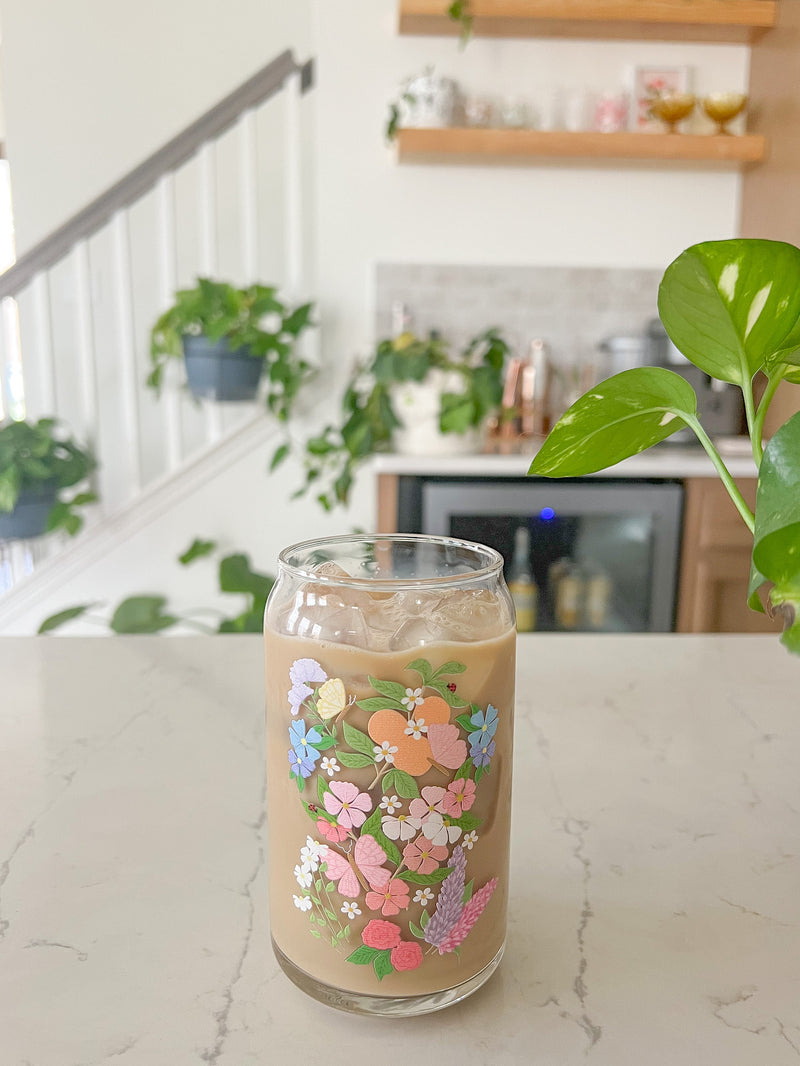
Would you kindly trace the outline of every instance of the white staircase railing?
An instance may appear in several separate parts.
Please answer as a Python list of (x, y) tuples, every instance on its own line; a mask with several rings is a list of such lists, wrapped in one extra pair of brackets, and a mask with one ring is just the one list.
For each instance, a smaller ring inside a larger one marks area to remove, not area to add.
[[(184, 392), (179, 369), (167, 375), (160, 399), (144, 387), (149, 361), (149, 332), (153, 322), (172, 301), (176, 289), (191, 284), (198, 275), (217, 277), (241, 286), (259, 280), (279, 286), (288, 299), (304, 297), (302, 171), (307, 145), (301, 97), (312, 86), (313, 62), (299, 64), (287, 50), (22, 257), (0, 277), (0, 419), (51, 416), (64, 419), (73, 434), (93, 448), (98, 459), (99, 517), (104, 517), (255, 415), (252, 405), (195, 404)], [(41, 551), (6, 551), (0, 563), (0, 591), (31, 569)]]

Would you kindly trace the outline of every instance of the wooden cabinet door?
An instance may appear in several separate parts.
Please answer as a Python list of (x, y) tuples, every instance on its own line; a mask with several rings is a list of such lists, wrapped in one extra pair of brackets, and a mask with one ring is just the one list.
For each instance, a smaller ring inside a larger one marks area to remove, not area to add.
[[(752, 538), (722, 484), (716, 478), (693, 478), (686, 481), (686, 489), (677, 627), (678, 631), (686, 633), (721, 632), (765, 633), (779, 631), (780, 623), (771, 621), (764, 615), (750, 610), (747, 605), (747, 596)], [(740, 481), (739, 486), (748, 505), (755, 507), (756, 478)]]

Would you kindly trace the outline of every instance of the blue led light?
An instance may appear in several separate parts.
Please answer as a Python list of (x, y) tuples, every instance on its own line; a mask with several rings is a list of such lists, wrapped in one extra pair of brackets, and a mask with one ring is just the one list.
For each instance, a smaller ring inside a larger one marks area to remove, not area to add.
[(554, 509), (546, 505), (540, 512), (540, 517), (542, 520), (549, 521), (555, 518), (556, 516)]

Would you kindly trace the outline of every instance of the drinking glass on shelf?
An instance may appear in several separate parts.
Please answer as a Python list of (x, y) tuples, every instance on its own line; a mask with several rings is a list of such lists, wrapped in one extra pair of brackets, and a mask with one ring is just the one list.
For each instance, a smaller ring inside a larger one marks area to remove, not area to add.
[(695, 108), (696, 100), (694, 94), (688, 93), (673, 92), (659, 95), (654, 98), (650, 105), (650, 112), (667, 125), (669, 133), (677, 133), (677, 125), (691, 114)]
[(268, 820), (271, 935), (276, 958), (291, 980), (316, 999), (351, 1012), (401, 1016), (427, 1013), (457, 1002), (481, 986), (499, 965), (505, 943), (508, 878), (515, 641), (514, 610), (503, 577), (503, 558), (493, 549), (467, 541), (419, 535), (350, 535), (305, 542), (283, 550), (265, 618)]
[(717, 134), (729, 135), (730, 131), (726, 128), (727, 124), (739, 115), (747, 105), (748, 98), (746, 94), (741, 92), (717, 92), (702, 98), (702, 108), (706, 115), (717, 124)]

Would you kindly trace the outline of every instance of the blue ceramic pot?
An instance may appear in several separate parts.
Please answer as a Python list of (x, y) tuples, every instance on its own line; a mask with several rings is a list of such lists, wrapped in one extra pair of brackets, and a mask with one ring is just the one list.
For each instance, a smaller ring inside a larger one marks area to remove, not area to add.
[(251, 355), (248, 347), (232, 349), (226, 339), (211, 342), (207, 337), (185, 335), (183, 339), (184, 355), (189, 389), (196, 398), (227, 402), (247, 402), (255, 399), (263, 368), (263, 359)]
[(13, 512), (0, 512), (0, 540), (32, 539), (43, 535), (46, 530), (48, 517), (57, 497), (57, 483), (53, 481), (46, 481), (34, 487), (22, 488)]

